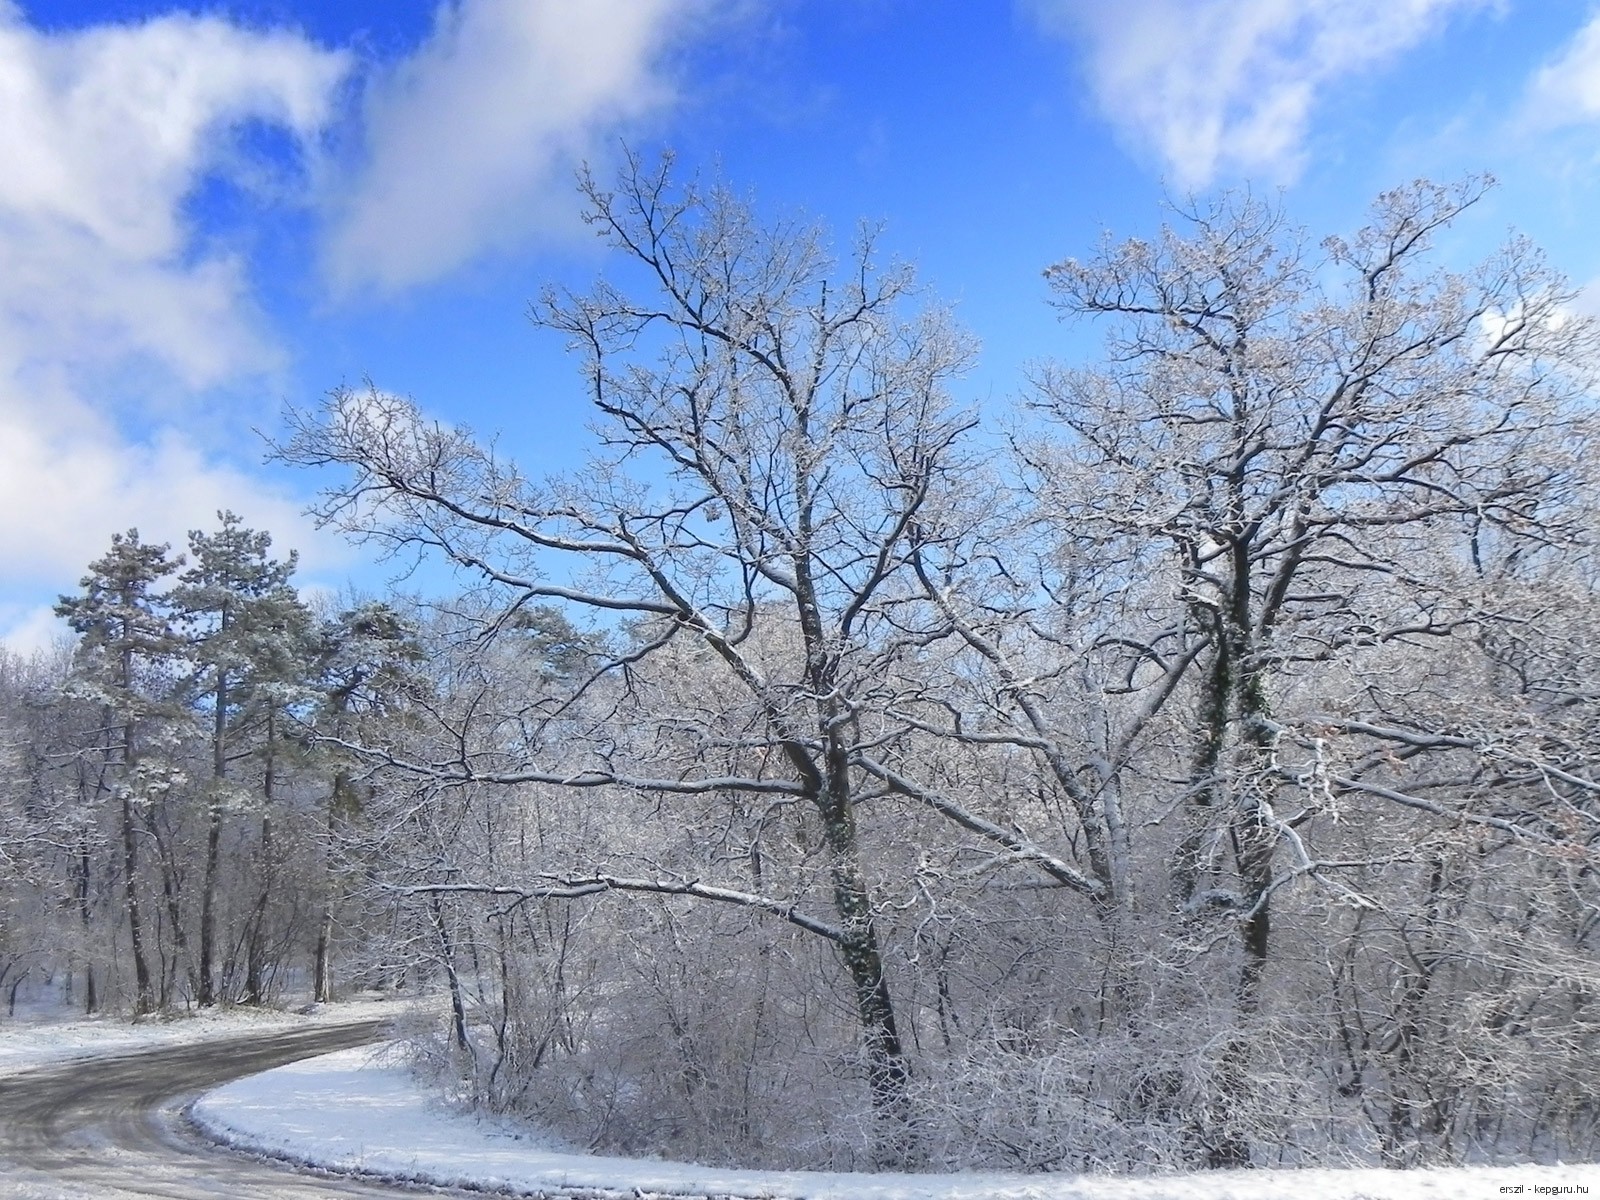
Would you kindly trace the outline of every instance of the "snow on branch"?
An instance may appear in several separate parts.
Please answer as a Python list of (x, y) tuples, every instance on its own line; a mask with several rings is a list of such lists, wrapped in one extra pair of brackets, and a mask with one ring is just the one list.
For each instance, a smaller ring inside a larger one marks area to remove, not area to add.
[(573, 900), (613, 891), (684, 895), (752, 908), (778, 916), (789, 923), (835, 943), (845, 943), (846, 935), (840, 927), (802, 912), (796, 903), (693, 880), (626, 877), (604, 874), (551, 876), (547, 885), (527, 887), (470, 883), (448, 883), (412, 885), (396, 889), (403, 896), (423, 895), (436, 896), (459, 894), (510, 898), (518, 904), (541, 899)]

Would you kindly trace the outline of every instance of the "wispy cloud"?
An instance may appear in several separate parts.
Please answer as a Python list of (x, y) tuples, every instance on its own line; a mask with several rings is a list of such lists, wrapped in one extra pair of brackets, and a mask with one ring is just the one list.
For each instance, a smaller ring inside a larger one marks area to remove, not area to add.
[(1600, 14), (1596, 14), (1555, 57), (1536, 72), (1529, 85), (1523, 115), (1531, 124), (1552, 127), (1600, 121)]
[(1302, 166), (1303, 146), (1318, 98), (1338, 79), (1381, 66), (1433, 35), (1453, 12), (1496, 6), (1494, 0), (1125, 0), (1112, 6), (1092, 0), (1028, 0), (1046, 26), (1082, 44), (1089, 85), (1104, 116), (1142, 152), (1153, 152), (1180, 187), (1204, 187), (1221, 175), (1263, 175), (1286, 182)]
[[(31, 643), (48, 628), (33, 599), (39, 588), (68, 587), (114, 532), (136, 524), (150, 538), (178, 541), (225, 506), (316, 558), (331, 551), (299, 513), (299, 501), (184, 425), (183, 413), (199, 397), (271, 375), (287, 356), (257, 303), (248, 254), (199, 222), (193, 199), (210, 180), (231, 174), (247, 185), (284, 168), (317, 181), (299, 196), (320, 225), (326, 276), (336, 289), (392, 292), (433, 279), (487, 251), (515, 244), (553, 221), (574, 222), (570, 172), (577, 161), (639, 118), (662, 110), (672, 101), (671, 54), (723, 0), (446, 0), (424, 45), (402, 62), (367, 64), (359, 95), (346, 90), (358, 67), (350, 53), (317, 45), (294, 30), (246, 28), (223, 17), (178, 14), (51, 34), (34, 27), (13, 0), (0, 0), (0, 409), (0, 632), (21, 622)], [(239, 131), (262, 124), (284, 134), (295, 164), (253, 152)], [(350, 133), (351, 158), (326, 153), (329, 133)]]
[(363, 113), (364, 155), (335, 185), (325, 267), (334, 290), (392, 292), (436, 277), (484, 252), (516, 245), (553, 222), (572, 223), (571, 171), (577, 160), (628, 122), (660, 109), (673, 97), (663, 59), (706, 5), (696, 0), (462, 0), (442, 6), (431, 35), (414, 56), (374, 75), (368, 86)]
[(71, 637), (67, 626), (56, 618), (51, 605), (36, 605), (32, 606), (0, 604), (0, 645), (14, 654), (25, 656), (49, 653), (59, 641)]
[(271, 124), (307, 146), (328, 123), (348, 60), (292, 33), (246, 30), (219, 18), (177, 15), (56, 35), (34, 30), (15, 6), (0, 0), (0, 299), (0, 512), (0, 589), (74, 580), (115, 531), (136, 524), (155, 537), (178, 538), (222, 506), (304, 528), (291, 503), (137, 407), (116, 411), (152, 389), (179, 398), (271, 368), (278, 348), (256, 312), (245, 267), (237, 254), (199, 239), (186, 206), (195, 188), (226, 159), (230, 132), (246, 121)]
[(29, 28), (13, 6), (0, 5), (0, 217), (0, 343), (24, 330), (26, 354), (55, 359), (148, 352), (198, 386), (268, 356), (252, 322), (238, 263), (225, 252), (196, 253), (182, 205), (201, 177), (217, 165), (227, 129), (247, 119), (281, 125), (301, 140), (314, 136), (329, 116), (333, 89), (346, 67), (344, 56), (315, 48), (294, 34), (248, 32), (211, 17), (170, 16), (134, 25), (101, 26), (69, 35), (46, 36)]

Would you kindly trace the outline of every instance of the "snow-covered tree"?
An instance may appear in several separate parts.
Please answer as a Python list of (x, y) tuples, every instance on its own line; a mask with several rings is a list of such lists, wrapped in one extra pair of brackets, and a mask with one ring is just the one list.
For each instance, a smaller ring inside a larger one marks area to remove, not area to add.
[[(205, 1006), (216, 1001), (217, 887), (225, 813), (247, 805), (258, 810), (260, 887), (248, 921), (245, 992), (253, 1003), (261, 1000), (260, 950), (261, 924), (274, 866), (272, 831), (275, 770), (282, 734), (281, 711), (304, 685), (314, 648), (312, 618), (290, 582), (298, 559), (293, 550), (284, 561), (271, 557), (271, 534), (246, 528), (236, 514), (220, 511), (218, 530), (190, 532), (190, 563), (170, 597), (183, 628), (193, 672), (192, 691), (210, 707), (211, 785), (207, 808), (207, 833), (199, 928), (198, 1001)], [(259, 760), (259, 798), (249, 802), (230, 778), (232, 764), (246, 757)]]
[(978, 450), (948, 392), (971, 347), (863, 238), (841, 269), (810, 227), (762, 224), (732, 195), (683, 189), (633, 161), (612, 191), (584, 179), (591, 224), (619, 255), (617, 274), (585, 294), (547, 293), (535, 317), (570, 338), (602, 421), (602, 448), (584, 473), (531, 481), (491, 445), (370, 386), (296, 415), (283, 460), (346, 470), (320, 507), (323, 519), (393, 553), (439, 553), (482, 585), (418, 624), (426, 651), (383, 728), (331, 704), (318, 733), (362, 778), (358, 854), (371, 895), (393, 898), (405, 949), (443, 974), (452, 996), (451, 1055), (489, 1104), (535, 1108), (595, 1143), (731, 1157), (801, 1123), (836, 1163), (863, 1153), (967, 1165), (1246, 1164), (1273, 1149), (1307, 1162), (1350, 1153), (1397, 1163), (1528, 1144), (1564, 1154), (1598, 1132), (1560, 1064), (1593, 1048), (1595, 713), (1584, 631), (1593, 629), (1593, 325), (1569, 311), (1564, 283), (1522, 242), (1470, 272), (1437, 267), (1431, 240), (1477, 198), (1478, 185), (1406, 187), (1381, 198), (1365, 232), (1315, 248), (1272, 207), (1230, 198), (1187, 210), (1154, 242), (1113, 243), (1048, 272), (1063, 310), (1111, 326), (1110, 354), (1098, 365), (1039, 367), (1011, 466)]
[(80, 636), (75, 684), (82, 694), (99, 702), (103, 723), (95, 746), (83, 748), (98, 758), (97, 790), (113, 798), (120, 811), (123, 892), (135, 974), (136, 1012), (152, 1011), (157, 999), (147, 950), (138, 871), (140, 836), (136, 816), (171, 785), (171, 773), (157, 755), (147, 753), (144, 736), (154, 717), (170, 711), (171, 664), (180, 644), (161, 586), (183, 563), (170, 557), (170, 546), (142, 542), (135, 528), (114, 536), (108, 553), (91, 564), (77, 595), (63, 596), (55, 609)]
[[(878, 934), (875, 900), (861, 845), (858, 799), (883, 785), (862, 770), (856, 754), (873, 740), (897, 634), (895, 611), (910, 587), (910, 529), (922, 520), (958, 460), (957, 445), (972, 419), (953, 408), (945, 388), (970, 359), (971, 345), (939, 309), (914, 309), (910, 272), (880, 266), (870, 233), (837, 265), (816, 228), (762, 224), (730, 193), (674, 189), (666, 171), (631, 162), (613, 192), (585, 177), (590, 225), (639, 272), (636, 294), (606, 282), (587, 295), (548, 294), (537, 320), (567, 336), (580, 356), (610, 447), (585, 474), (536, 486), (464, 432), (430, 426), (409, 402), (374, 392), (337, 392), (319, 414), (304, 414), (281, 456), (297, 463), (347, 465), (355, 478), (327, 502), (324, 517), (370, 539), (435, 548), (505, 589), (512, 611), (555, 600), (605, 619), (632, 618), (639, 638), (598, 669), (602, 677), (628, 677), (643, 660), (697, 646), (727, 699), (714, 723), (696, 734), (710, 751), (741, 735), (748, 753), (707, 755), (734, 768), (726, 776), (654, 761), (648, 738), (595, 731), (575, 769), (545, 770), (548, 749), (535, 727), (520, 768), (501, 777), (652, 794), (679, 804), (710, 794), (750, 803), (805, 803), (818, 819), (828, 871), (821, 892), (776, 897), (696, 880), (657, 879), (650, 885), (765, 910), (822, 938), (837, 950), (860, 1026), (871, 1099), (887, 1123), (904, 1122), (909, 1071)], [(621, 887), (622, 880), (577, 874), (550, 883), (551, 894)], [(630, 461), (650, 459), (669, 482), (658, 490), (623, 474)], [(676, 712), (640, 713), (665, 734), (679, 724)], [(541, 565), (554, 554), (575, 560), (553, 577)], [(467, 779), (482, 773), (466, 761), (441, 768)], [(899, 1136), (884, 1128), (892, 1156)]]
[(383, 601), (365, 601), (323, 618), (318, 624), (314, 674), (309, 682), (317, 700), (308, 717), (319, 741), (329, 782), (325, 813), (324, 870), (317, 937), (313, 957), (313, 998), (321, 1003), (333, 998), (332, 958), (336, 921), (345, 888), (337, 850), (342, 840), (359, 839), (366, 788), (360, 777), (362, 761), (343, 747), (377, 736), (375, 727), (394, 716), (417, 681), (422, 653), (414, 623), (393, 605)]
[[(1237, 196), (1179, 210), (1155, 240), (1107, 241), (1091, 258), (1063, 260), (1045, 272), (1062, 313), (1109, 324), (1106, 362), (1039, 369), (1033, 398), (1067, 433), (1031, 455), (1047, 517), (1073, 543), (1122, 566), (1127, 595), (1139, 587), (1132, 570), (1152, 573), (1171, 597), (1168, 609), (1115, 632), (1127, 662), (1121, 688), (1161, 698), (1183, 674), (1189, 756), (1171, 808), (1185, 824), (1170, 869), (1177, 904), (1190, 915), (1222, 914), (1239, 932), (1238, 1007), (1246, 1020), (1259, 1010), (1272, 951), (1275, 896), (1295, 878), (1318, 882), (1348, 904), (1373, 903), (1356, 884), (1359, 863), (1317, 849), (1343, 804), (1388, 805), (1528, 837), (1549, 837), (1545, 822), (1513, 787), (1437, 786), (1431, 771), (1489, 756), (1521, 714), (1491, 705), (1475, 723), (1437, 709), (1429, 659), (1451, 656), (1452, 642), (1523, 620), (1479, 577), (1488, 558), (1548, 560), (1574, 551), (1587, 534), (1584, 451), (1592, 446), (1596, 326), (1570, 310), (1571, 289), (1524, 240), (1514, 240), (1478, 268), (1457, 272), (1434, 264), (1435, 238), (1483, 193), (1480, 180), (1449, 187), (1419, 183), (1381, 195), (1366, 229), (1316, 248), (1270, 204)], [(1247, 1161), (1246, 1140), (1220, 1126), (1209, 1155), (1219, 1165)], [(1224, 1091), (1245, 1091), (1242, 1065), (1219, 1076)], [(1528, 769), (1557, 768), (1529, 750)]]

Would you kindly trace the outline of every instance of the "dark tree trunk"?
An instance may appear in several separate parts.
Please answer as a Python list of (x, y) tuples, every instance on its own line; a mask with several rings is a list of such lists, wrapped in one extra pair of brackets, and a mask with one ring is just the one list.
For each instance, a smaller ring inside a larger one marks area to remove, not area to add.
[(430, 896), (430, 913), (441, 948), (441, 957), (447, 979), (451, 1002), (453, 1038), (458, 1048), (465, 1053), (471, 1053), (471, 1046), (466, 1029), (464, 1003), (455, 958), (455, 947), (446, 922), (439, 894), (435, 893)]
[(174, 966), (180, 964), (188, 973), (190, 995), (198, 992), (198, 979), (189, 955), (186, 931), (182, 919), (179, 874), (169, 839), (163, 835), (153, 809), (145, 812), (145, 826), (157, 850), (162, 872), (162, 894), (168, 920), (172, 928)]
[[(138, 850), (133, 797), (135, 753), (133, 720), (129, 717), (121, 724), (121, 834), (123, 854), (124, 898), (129, 923), (131, 950), (135, 973), (135, 1015), (143, 1015), (155, 1010), (155, 998), (145, 945), (138, 891)], [(132, 650), (124, 649), (121, 656), (122, 681), (125, 689), (131, 690), (132, 672)], [(106, 728), (111, 729), (111, 715), (108, 708), (106, 715)]]
[(274, 855), (272, 815), (275, 763), (275, 715), (269, 711), (267, 715), (265, 757), (263, 779), (263, 803), (260, 832), (260, 861), (261, 879), (246, 947), (246, 997), (249, 1004), (260, 1006), (265, 1001), (264, 979), (265, 925), (274, 879)]
[(77, 856), (76, 896), (81, 924), (86, 946), (85, 979), (85, 1014), (92, 1015), (99, 1010), (93, 954), (86, 948), (91, 932), (91, 906), (90, 902), (91, 862), (87, 837), (80, 839)]
[(899, 1032), (879, 944), (870, 893), (860, 865), (856, 823), (850, 796), (847, 760), (842, 748), (834, 741), (828, 755), (828, 771), (816, 800), (829, 853), (834, 903), (845, 935), (839, 947), (851, 980), (856, 1009), (862, 1032), (871, 1100), (877, 1121), (877, 1156), (880, 1166), (903, 1165), (912, 1155), (909, 1121), (909, 1070)]
[(213, 791), (208, 807), (207, 847), (201, 901), (199, 968), (199, 1004), (211, 1007), (216, 1001), (214, 978), (215, 944), (215, 895), (219, 865), (222, 816), (221, 796), (217, 794), (226, 776), (226, 725), (227, 679), (220, 671), (216, 687), (213, 726)]
[(1237, 1030), (1220, 1046), (1210, 1089), (1209, 1116), (1197, 1122), (1192, 1133), (1209, 1168), (1238, 1168), (1251, 1164), (1251, 1144), (1241, 1112), (1249, 1108), (1254, 1086), (1250, 1062), (1251, 1029), (1258, 1016), (1270, 953), (1272, 865), (1278, 832), (1270, 820), (1272, 742), (1271, 707), (1256, 654), (1251, 611), (1250, 546), (1240, 539), (1230, 549), (1231, 568), (1224, 601), (1215, 609), (1204, 609), (1213, 628), (1214, 658), (1202, 685), (1200, 738), (1192, 773), (1190, 827), (1181, 844), (1174, 870), (1174, 890), (1181, 906), (1193, 911), (1207, 829), (1225, 819), (1236, 871), (1236, 889), (1228, 899), (1237, 917), (1242, 957), (1236, 992)]
[(147, 959), (137, 884), (137, 845), (132, 794), (125, 788), (123, 792), (121, 821), (123, 850), (124, 890), (135, 975), (135, 1015), (143, 1015), (155, 1010), (155, 1001), (152, 980)]

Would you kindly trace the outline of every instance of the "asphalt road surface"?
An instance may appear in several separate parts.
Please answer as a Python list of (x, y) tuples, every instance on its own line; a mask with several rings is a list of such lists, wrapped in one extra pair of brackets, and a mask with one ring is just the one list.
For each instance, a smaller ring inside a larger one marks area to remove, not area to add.
[(176, 1200), (309, 1200), (314, 1197), (389, 1197), (424, 1194), (464, 1196), (468, 1193), (408, 1188), (294, 1171), (288, 1167), (221, 1150), (188, 1127), (181, 1111), (198, 1092), (299, 1058), (374, 1041), (384, 1032), (380, 1021), (334, 1027), (257, 1035), (64, 1063), (0, 1078), (0, 1197), (45, 1200), (123, 1200), (128, 1197), (161, 1197)]

